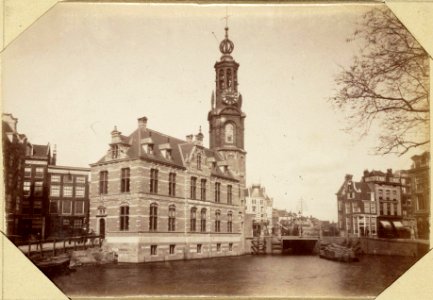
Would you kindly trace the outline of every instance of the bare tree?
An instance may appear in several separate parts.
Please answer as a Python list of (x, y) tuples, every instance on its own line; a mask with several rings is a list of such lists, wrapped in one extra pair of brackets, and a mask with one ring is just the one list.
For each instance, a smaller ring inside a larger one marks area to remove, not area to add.
[(426, 52), (390, 10), (376, 8), (366, 13), (358, 23), (357, 28), (348, 42), (360, 42), (361, 46), (358, 54), (354, 56), (352, 65), (348, 68), (344, 68), (336, 77), (337, 93), (330, 99), (336, 108), (345, 112), (348, 120), (347, 130), (364, 136), (368, 134), (373, 126), (379, 130), (378, 144), (374, 151), (378, 154), (396, 153), (402, 155), (412, 149), (429, 143), (429, 60)]

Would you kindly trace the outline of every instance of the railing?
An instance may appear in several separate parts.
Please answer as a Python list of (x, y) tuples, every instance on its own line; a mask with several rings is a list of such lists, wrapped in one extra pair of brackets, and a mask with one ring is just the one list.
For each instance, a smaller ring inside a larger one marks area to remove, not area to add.
[(97, 235), (87, 235), (83, 236), (76, 236), (59, 239), (54, 238), (50, 239), (33, 241), (29, 241), (24, 244), (21, 244), (18, 248), (29, 257), (33, 254), (39, 254), (42, 256), (46, 255), (50, 255), (55, 256), (60, 253), (65, 253), (69, 250), (73, 250), (86, 249), (90, 247), (102, 246), (103, 236)]

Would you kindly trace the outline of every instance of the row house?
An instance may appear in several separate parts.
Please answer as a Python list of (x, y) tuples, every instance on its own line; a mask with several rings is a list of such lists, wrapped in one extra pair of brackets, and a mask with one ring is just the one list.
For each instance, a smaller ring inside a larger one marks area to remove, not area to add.
[(49, 212), (48, 235), (52, 237), (60, 237), (73, 236), (85, 234), (87, 231), (89, 204), (89, 178), (90, 168), (71, 167), (51, 165), (48, 168), (49, 192), (48, 198), (49, 200)]
[(254, 221), (259, 224), (266, 224), (270, 231), (273, 227), (273, 199), (269, 197), (266, 193), (266, 188), (258, 184), (253, 184), (245, 190), (245, 213), (254, 215)]
[(19, 234), (18, 230), (23, 194), (23, 173), (26, 150), (27, 139), (26, 136), (17, 132), (17, 125), (18, 119), (13, 117), (11, 114), (2, 114), (2, 124), (3, 168), (5, 199), (5, 216), (6, 234), (11, 238)]
[(348, 236), (373, 236), (377, 234), (377, 222), (378, 210), (379, 208), (375, 196), (374, 189), (364, 181), (358, 182), (353, 181), (353, 176), (348, 174), (345, 178), (344, 182), (337, 193), (338, 213), (338, 226), (341, 233)]
[(190, 134), (184, 141), (147, 128), (147, 120), (144, 116), (138, 120), (138, 127), (130, 136), (124, 136), (115, 128), (112, 132), (109, 150), (98, 162), (91, 165), (90, 206), (90, 226), (98, 233), (104, 236), (107, 244), (113, 251), (117, 252), (119, 261), (128, 262), (136, 262), (237, 255), (242, 253), (241, 239), (242, 233), (240, 214), (242, 214), (240, 195), (241, 185), (231, 171), (227, 163), (218, 152), (203, 147), (203, 133), (196, 134), (195, 139)]
[(429, 166), (430, 160), (430, 153), (427, 151), (419, 155), (412, 156), (412, 166), (407, 172), (409, 173), (411, 180), (411, 189), (413, 201), (413, 216), (415, 217), (417, 225), (417, 234), (419, 238), (428, 239), (430, 230), (429, 228), (430, 222), (430, 178), (429, 174), (430, 170)]
[[(26, 136), (17, 132), (17, 119), (10, 114), (3, 114), (2, 119), (3, 130), (4, 164), (4, 170), (6, 193), (6, 230), (8, 237), (15, 241), (20, 241), (32, 238), (43, 239), (54, 236), (62, 236), (82, 233), (86, 226), (86, 219), (81, 218), (81, 223), (71, 220), (77, 230), (67, 230), (68, 234), (61, 232), (62, 226), (57, 226), (54, 220), (58, 217), (57, 213), (53, 213), (53, 206), (51, 202), (57, 193), (56, 186), (51, 184), (52, 175), (74, 174), (79, 171), (81, 176), (86, 177), (84, 185), (87, 185), (90, 168), (61, 167), (56, 165), (56, 150), (52, 150), (50, 144), (40, 145), (29, 142)], [(84, 217), (88, 212), (88, 193), (86, 188), (84, 196), (79, 199), (84, 202)], [(59, 195), (56, 200), (61, 199)]]

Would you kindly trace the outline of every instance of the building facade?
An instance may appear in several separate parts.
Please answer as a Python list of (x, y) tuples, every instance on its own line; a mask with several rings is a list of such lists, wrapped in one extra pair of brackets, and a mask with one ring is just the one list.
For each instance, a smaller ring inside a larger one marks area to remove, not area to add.
[(49, 218), (47, 231), (47, 235), (60, 238), (68, 236), (81, 235), (87, 232), (89, 204), (89, 178), (90, 168), (67, 167), (63, 166), (50, 165), (48, 168), (49, 192), (48, 198), (49, 200)]
[(14, 118), (11, 114), (3, 114), (2, 117), (3, 166), (3, 170), (5, 193), (5, 212), (6, 234), (11, 237), (19, 235), (18, 228), (22, 206), (23, 192), (23, 179), (24, 165), (26, 150), (27, 139), (24, 135), (17, 133), (17, 125), (18, 119)]
[(419, 155), (416, 155), (411, 158), (413, 162), (410, 170), (408, 170), (410, 175), (413, 206), (413, 214), (416, 220), (417, 226), (417, 234), (419, 238), (425, 239), (429, 239), (430, 225), (430, 178), (429, 174), (430, 152), (425, 152)]
[(377, 236), (378, 222), (387, 219), (400, 222), (404, 219), (402, 218), (401, 197), (401, 182), (399, 177), (394, 175), (389, 168), (386, 173), (379, 171), (371, 171), (365, 170), (361, 182), (355, 182), (352, 175), (345, 175), (345, 181), (337, 193), (338, 217), (338, 226), (341, 234), (347, 236)]
[(269, 232), (272, 232), (273, 224), (273, 199), (268, 196), (265, 188), (259, 184), (253, 184), (245, 190), (245, 213), (254, 215), (254, 222), (262, 224), (266, 224)]
[[(17, 132), (17, 119), (10, 114), (3, 114), (3, 135), (5, 192), (6, 204), (6, 233), (14, 241), (24, 241), (30, 238), (44, 239), (49, 237), (68, 236), (81, 233), (87, 228), (88, 202), (88, 182), (89, 168), (81, 168), (60, 166), (56, 166), (56, 150), (52, 151), (50, 145), (40, 145), (29, 142), (26, 136)], [(74, 201), (76, 196), (77, 203), (83, 203), (83, 211), (78, 208), (69, 214), (71, 223), (75, 230), (66, 230), (57, 222), (68, 222), (59, 211), (54, 213), (53, 202), (61, 204), (64, 197)], [(64, 184), (66, 189), (70, 189), (65, 185), (71, 185), (73, 195), (68, 196), (66, 191), (59, 193), (58, 187), (53, 182), (52, 175), (56, 178), (67, 174), (72, 175), (72, 179), (84, 177), (84, 183), (74, 182), (66, 184), (66, 179), (61, 178), (57, 184)], [(86, 187), (82, 196), (81, 185)], [(81, 223), (75, 219), (81, 219)]]
[(111, 133), (111, 142), (105, 155), (97, 162), (91, 165), (90, 204), (90, 227), (96, 232), (104, 236), (107, 246), (117, 253), (119, 262), (141, 262), (212, 257), (243, 254), (243, 232), (245, 173), (244, 126), (245, 114), (241, 111), (242, 98), (238, 90), (237, 72), (239, 66), (230, 55), (234, 47), (228, 36), (228, 28), (226, 28), (226, 37), (220, 44), (221, 60), (215, 64), (216, 80), (216, 89), (211, 98), (211, 110), (208, 115), (210, 140), (210, 148), (203, 147), (203, 133), (187, 136), (185, 140), (179, 139), (148, 128), (146, 117), (139, 118), (136, 130), (127, 136), (123, 135), (115, 128)]

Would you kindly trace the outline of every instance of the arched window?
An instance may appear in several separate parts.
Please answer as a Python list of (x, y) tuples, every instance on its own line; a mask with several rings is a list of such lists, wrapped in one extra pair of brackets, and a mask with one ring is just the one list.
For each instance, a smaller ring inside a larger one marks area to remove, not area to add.
[(227, 85), (229, 90), (233, 89), (232, 88), (232, 73), (231, 69), (227, 69)]
[(196, 158), (197, 160), (197, 169), (200, 170), (201, 170), (202, 157), (200, 153), (198, 153)]
[(191, 208), (190, 215), (190, 230), (191, 232), (195, 232), (196, 230), (196, 215), (197, 209), (198, 208), (195, 207)]
[(175, 231), (175, 218), (176, 210), (175, 205), (170, 205), (169, 208), (168, 225), (168, 231)]
[(232, 231), (232, 212), (228, 212), (227, 219), (227, 232), (231, 233)]
[(220, 221), (221, 223), (220, 218), (221, 214), (220, 210), (217, 210), (215, 213), (215, 232), (220, 232)]
[(201, 232), (206, 232), (206, 210), (204, 207), (201, 211)]
[(224, 89), (225, 88), (224, 83), (224, 70), (222, 69), (220, 69), (219, 74), (219, 87), (220, 89)]
[(124, 205), (120, 207), (120, 227), (120, 231), (128, 231), (129, 229), (129, 206), (125, 205)]
[(150, 206), (150, 211), (149, 226), (149, 230), (152, 231), (156, 231), (157, 229), (157, 210), (158, 208), (156, 203), (152, 203)]
[(235, 127), (233, 123), (227, 123), (225, 126), (225, 142), (228, 143), (233, 144), (235, 140)]

